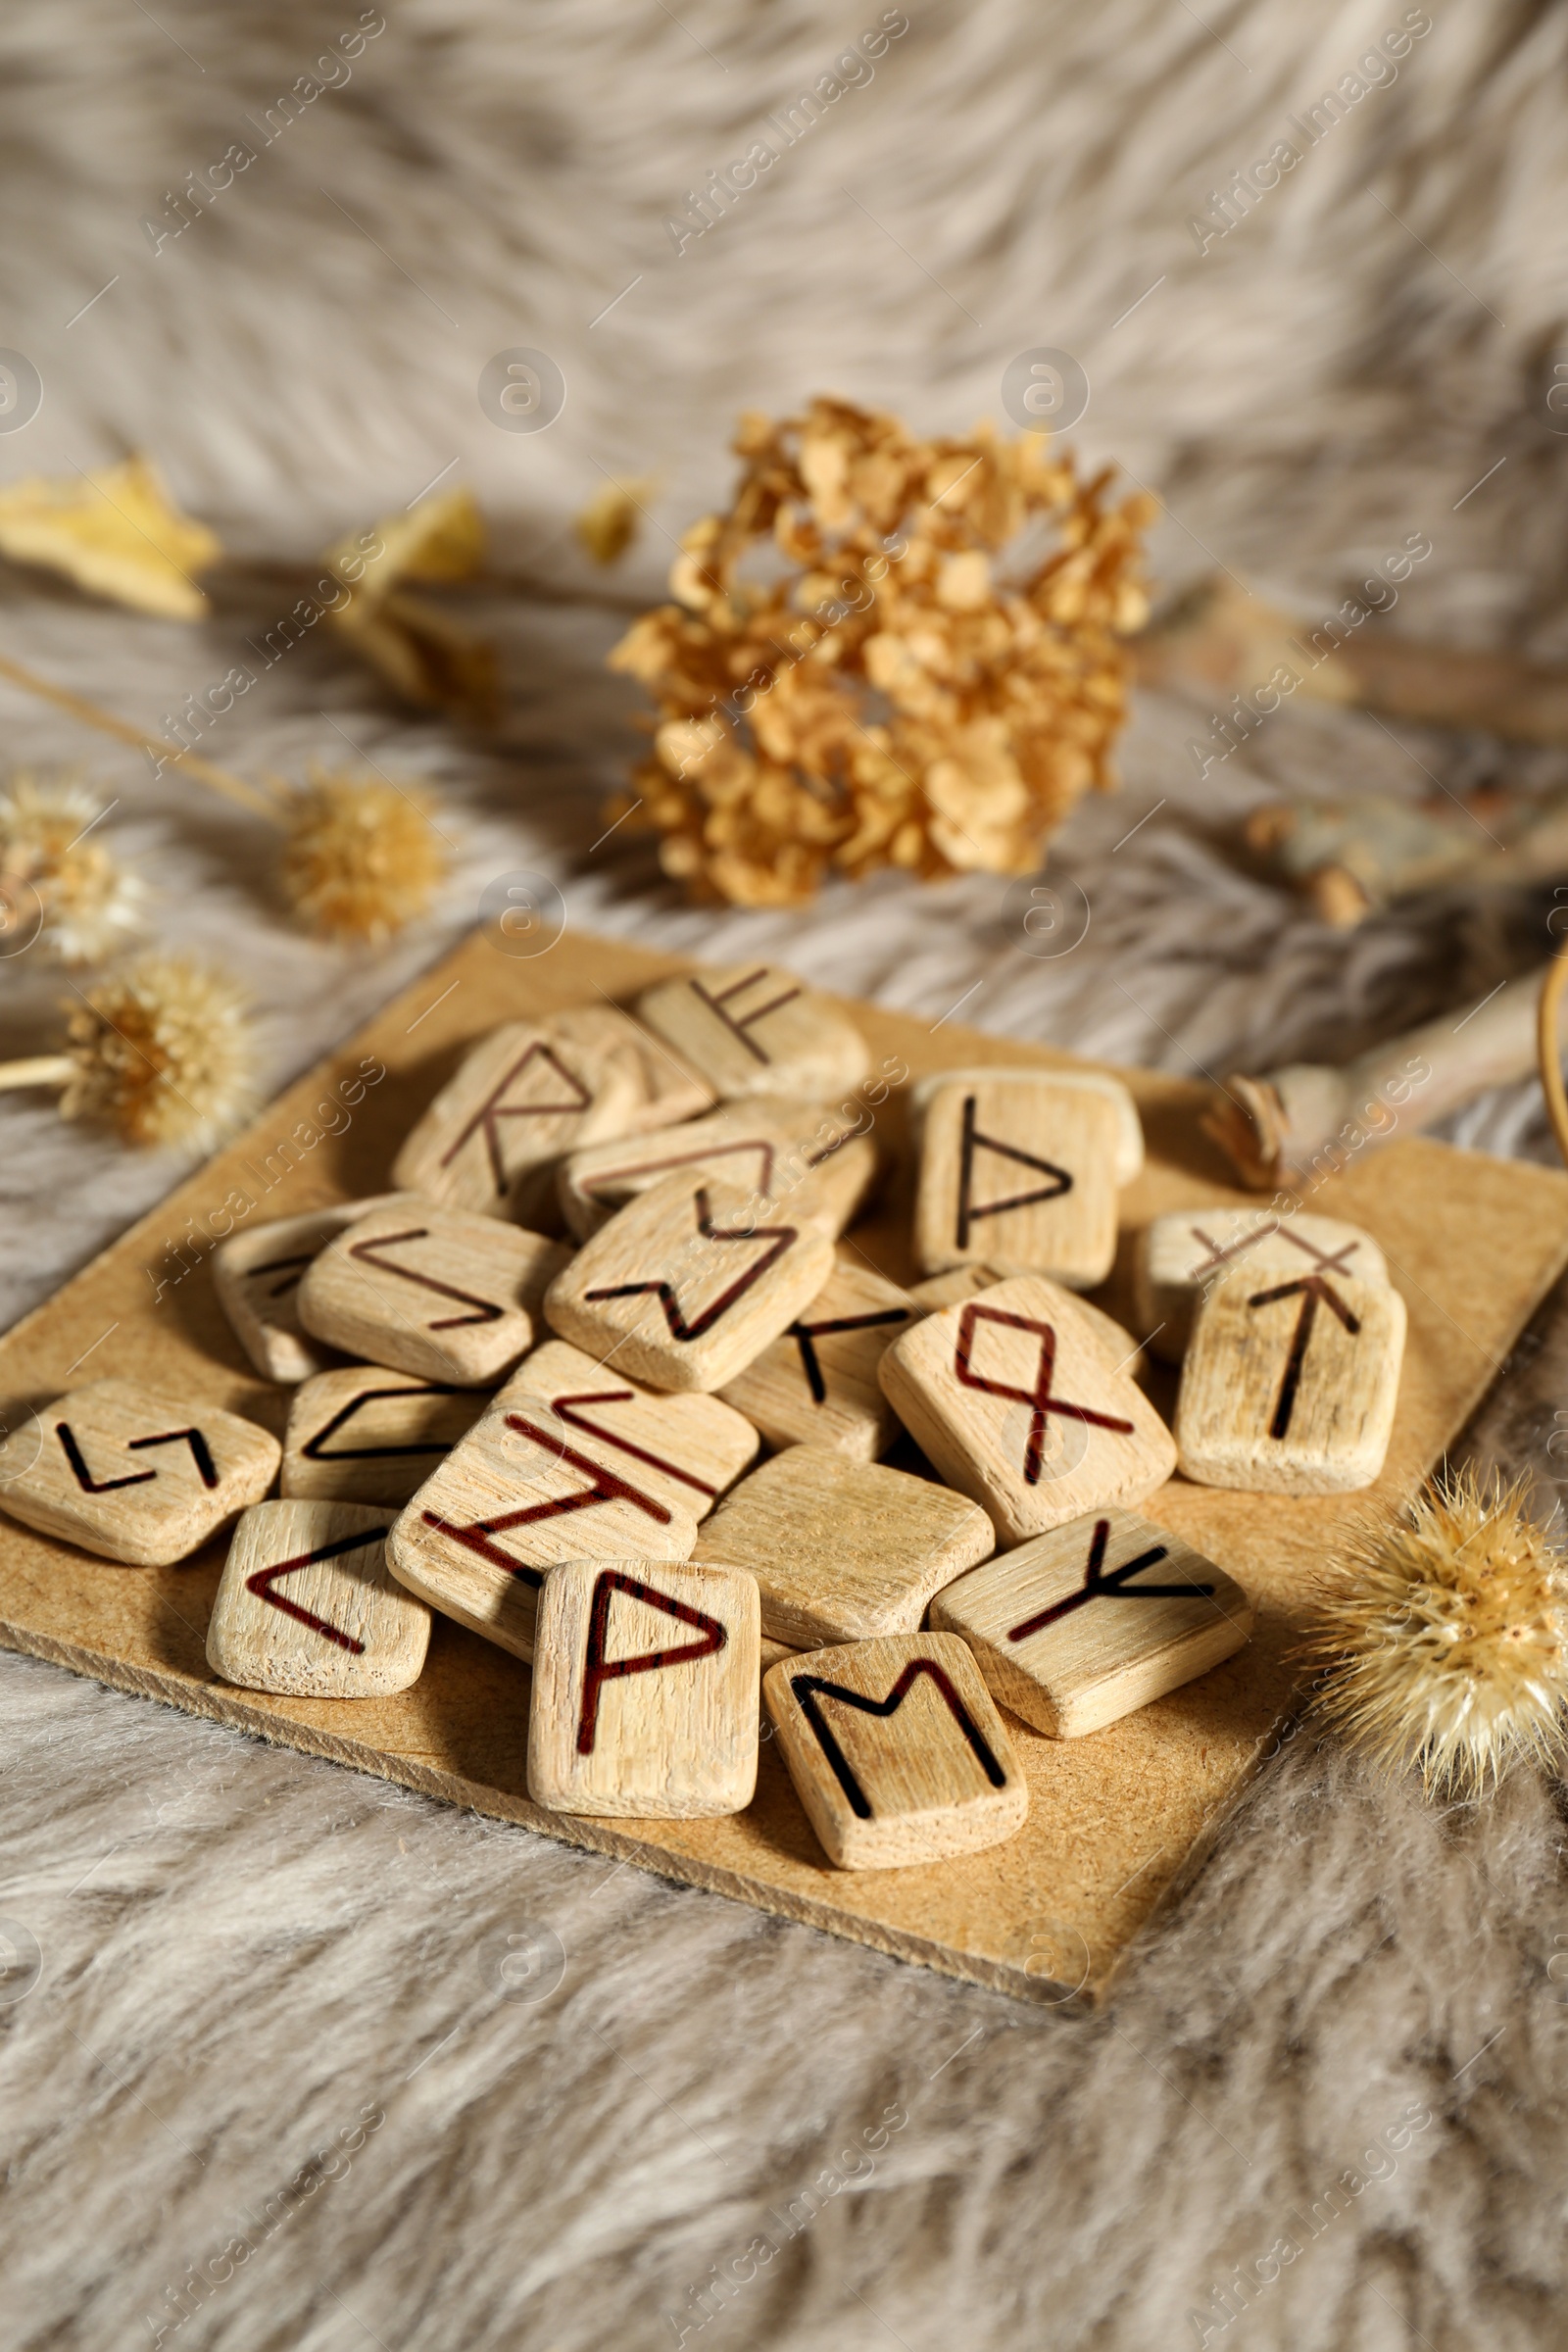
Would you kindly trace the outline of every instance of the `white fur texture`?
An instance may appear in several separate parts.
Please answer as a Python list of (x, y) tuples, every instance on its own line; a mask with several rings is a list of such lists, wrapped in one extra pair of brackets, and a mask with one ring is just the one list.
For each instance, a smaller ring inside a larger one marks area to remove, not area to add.
[[(33, 1662), (0, 1659), (8, 1844), (0, 1910), (42, 1947), (38, 1983), (0, 2014), (10, 2338), (21, 2346), (534, 2348), (971, 2346), (1143, 2352), (1205, 2340), (1288, 2352), (1553, 2345), (1560, 2336), (1562, 2037), (1557, 1795), (1523, 1782), (1479, 1814), (1444, 1817), (1296, 1740), (1100, 2024), (1070, 2025), (94, 1689)], [(606, 473), (661, 476), (651, 526), (611, 585), (621, 602), (657, 593), (672, 536), (727, 487), (732, 414), (835, 388), (942, 430), (997, 416), (1003, 368), (1036, 344), (1072, 351), (1093, 387), (1077, 445), (1163, 493), (1155, 562), (1167, 583), (1220, 564), (1322, 612), (1413, 532), (1432, 540), (1396, 615), (1410, 629), (1564, 656), (1565, 455), (1544, 401), (1562, 353), (1563, 11), (1520, 0), (1439, 0), (1432, 29), (1222, 238), (1188, 224), (1406, 14), (1396, 0), (1173, 8), (1167, 0), (913, 0), (909, 27), (716, 224), (678, 255), (664, 222), (882, 13), (643, 0), (387, 0), (385, 28), (267, 146), (252, 128), (361, 13), (312, 0), (13, 0), (0, 24), (3, 335), (43, 376), (41, 414), (0, 448), (0, 477), (148, 452), (240, 553), (297, 558), (444, 477), (478, 489), (503, 562), (579, 596), (604, 592), (566, 527)], [(1338, 1054), (1527, 969), (1548, 945), (1538, 901), (1433, 899), (1340, 940), (1230, 862), (1222, 833), (1275, 792), (1561, 780), (1559, 760), (1293, 708), (1200, 783), (1187, 748), (1208, 710), (1149, 697), (1125, 745), (1123, 795), (1079, 812), (1052, 864), (1088, 932), (1059, 958), (1030, 956), (985, 877), (922, 894), (890, 877), (790, 916), (696, 913), (660, 882), (647, 846), (598, 813), (630, 754), (633, 697), (599, 666), (624, 612), (552, 597), (474, 608), (504, 647), (512, 710), (499, 747), (412, 721), (315, 637), (265, 675), (202, 748), (250, 773), (361, 751), (442, 791), (461, 867), (437, 924), (384, 956), (354, 958), (286, 927), (256, 823), (0, 687), (10, 760), (79, 762), (119, 804), (104, 828), (158, 887), (160, 928), (233, 964), (268, 1009), (270, 1077), (299, 1070), (468, 923), (486, 879), (524, 866), (554, 875), (573, 922), (723, 956), (759, 951), (910, 1010), (1187, 1070)], [(201, 627), (138, 620), (0, 573), (4, 648), (145, 723), (242, 661), (294, 592), (230, 580)], [(0, 1294), (18, 1313), (166, 1190), (179, 1169), (67, 1133), (36, 1096), (0, 1102)], [(554, 356), (568, 399), (546, 434), (500, 432), (475, 396), (485, 362), (520, 345)], [(1564, 1365), (1560, 1345), (1526, 1354), (1482, 1447), (1542, 1468)], [(38, 1050), (63, 983), (23, 956), (0, 967), (0, 1051)], [(1536, 1090), (1518, 1088), (1461, 1122), (1493, 1148), (1543, 1149)], [(247, 138), (257, 157), (176, 239), (165, 196)], [(559, 1936), (566, 1975), (545, 2002), (505, 1997), (530, 1932)], [(1251, 2307), (1220, 2328), (1234, 2267), (1250, 2266)], [(1435, 2119), (1390, 2153), (1407, 2107)]]

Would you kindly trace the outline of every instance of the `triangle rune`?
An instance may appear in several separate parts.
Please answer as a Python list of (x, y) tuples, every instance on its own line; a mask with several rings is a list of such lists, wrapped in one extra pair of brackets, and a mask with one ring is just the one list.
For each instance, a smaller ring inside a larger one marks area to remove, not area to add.
[[(727, 1645), (727, 1631), (718, 1620), (616, 1569), (601, 1570), (594, 1585), (583, 1675), (583, 1689), (576, 1746), (580, 1755), (592, 1754), (597, 1733), (600, 1693), (605, 1682), (656, 1670), (714, 1653)], [(609, 1661), (605, 1654), (612, 1598), (617, 1591), (695, 1629), (701, 1638), (672, 1648), (643, 1652)]]
[[(962, 1250), (970, 1247), (970, 1226), (984, 1218), (1061, 1197), (1074, 1187), (1071, 1173), (1011, 1144), (987, 1136), (975, 1123), (976, 1097), (968, 1095), (963, 1104), (955, 1244)], [(982, 1149), (1050, 1178), (1050, 1183), (977, 1205), (973, 1198), (976, 1152)]]

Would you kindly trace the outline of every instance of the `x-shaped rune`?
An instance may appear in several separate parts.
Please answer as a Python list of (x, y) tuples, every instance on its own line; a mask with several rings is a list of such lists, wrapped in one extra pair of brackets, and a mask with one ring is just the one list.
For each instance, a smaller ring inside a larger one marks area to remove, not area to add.
[(1244, 1254), (1264, 1240), (1277, 1234), (1313, 1259), (1316, 1273), (1338, 1272), (1348, 1277), (1350, 1270), (1346, 1261), (1360, 1245), (1358, 1239), (1350, 1238), (1335, 1253), (1325, 1252), (1278, 1219), (1273, 1219), (1229, 1245), (1221, 1246), (1195, 1223), (1189, 1227), (1194, 1239), (1202, 1243), (1211, 1254), (1192, 1269), (1192, 1278), (1196, 1279), (1214, 1271), (1234, 1257)]
[[(1052, 1413), (1131, 1437), (1134, 1423), (1054, 1395), (1052, 1387), (1056, 1354), (1056, 1336), (1053, 1325), (972, 1301), (962, 1311), (956, 1349), (955, 1372), (960, 1384), (999, 1397), (1032, 1407), (1022, 1471), (1026, 1485), (1038, 1484), (1042, 1472), (1047, 1416)], [(1034, 1388), (1025, 1389), (991, 1380), (971, 1369), (975, 1328), (982, 1320), (1039, 1336), (1041, 1344)]]

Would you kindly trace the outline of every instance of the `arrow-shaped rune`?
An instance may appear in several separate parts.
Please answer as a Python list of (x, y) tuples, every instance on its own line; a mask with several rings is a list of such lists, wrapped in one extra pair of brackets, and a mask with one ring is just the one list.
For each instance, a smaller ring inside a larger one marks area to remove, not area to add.
[(1323, 1276), (1312, 1274), (1253, 1296), (1247, 1303), (1251, 1310), (1297, 1295), (1301, 1300), (1268, 1434), (1278, 1441), (1288, 1434), (1320, 1298), (1328, 1304), (1352, 1337), (1360, 1332), (1359, 1320)]

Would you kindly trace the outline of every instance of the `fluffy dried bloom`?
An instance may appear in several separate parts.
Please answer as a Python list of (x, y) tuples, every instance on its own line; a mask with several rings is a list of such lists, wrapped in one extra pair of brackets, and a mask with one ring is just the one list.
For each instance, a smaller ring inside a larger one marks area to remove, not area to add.
[(743, 416), (735, 445), (744, 466), (732, 508), (693, 525), (669, 575), (674, 602), (644, 614), (612, 653), (611, 665), (641, 680), (659, 705), (653, 751), (612, 814), (630, 811), (663, 833), (662, 864), (702, 895), (753, 906), (801, 904), (832, 869), (857, 877), (889, 863), (931, 879), (966, 869), (1018, 874), (1036, 868), (1046, 841), (1086, 790), (1110, 785), (1109, 749), (1124, 716), (1128, 660), (1122, 639), (1147, 619), (1140, 535), (1155, 510), (1142, 495), (1111, 503), (1108, 469), (1087, 481), (1038, 434), (1003, 442), (984, 424), (968, 439), (916, 440), (898, 419), (824, 397), (793, 419)]
[(1302, 1653), (1320, 1668), (1317, 1705), (1348, 1739), (1387, 1770), (1419, 1764), (1425, 1788), (1471, 1798), (1484, 1794), (1521, 1755), (1557, 1769), (1564, 1753), (1564, 1706), (1568, 1699), (1568, 1584), (1561, 1556), (1523, 1509), (1523, 1481), (1507, 1485), (1463, 1471), (1426, 1493), (1392, 1526), (1365, 1529), (1322, 1595), (1319, 1618)]
[(121, 866), (99, 834), (86, 837), (104, 812), (103, 804), (81, 784), (68, 779), (49, 780), (23, 770), (0, 799), (0, 912), (19, 946), (35, 930), (38, 943), (61, 961), (74, 965), (102, 959), (121, 948), (139, 929), (146, 891), (139, 877)]
[(384, 940), (426, 911), (447, 873), (446, 847), (422, 799), (383, 782), (312, 767), (308, 783), (292, 795), (286, 807), (282, 879), (289, 902), (314, 930), (339, 938), (374, 943)]
[(239, 1123), (256, 1104), (256, 1053), (243, 993), (226, 975), (184, 956), (157, 955), (141, 958), (122, 973), (103, 980), (72, 1003), (66, 1055), (74, 1066), (60, 1102), (65, 1116), (108, 1126), (123, 1140), (141, 1146), (207, 1146)]

